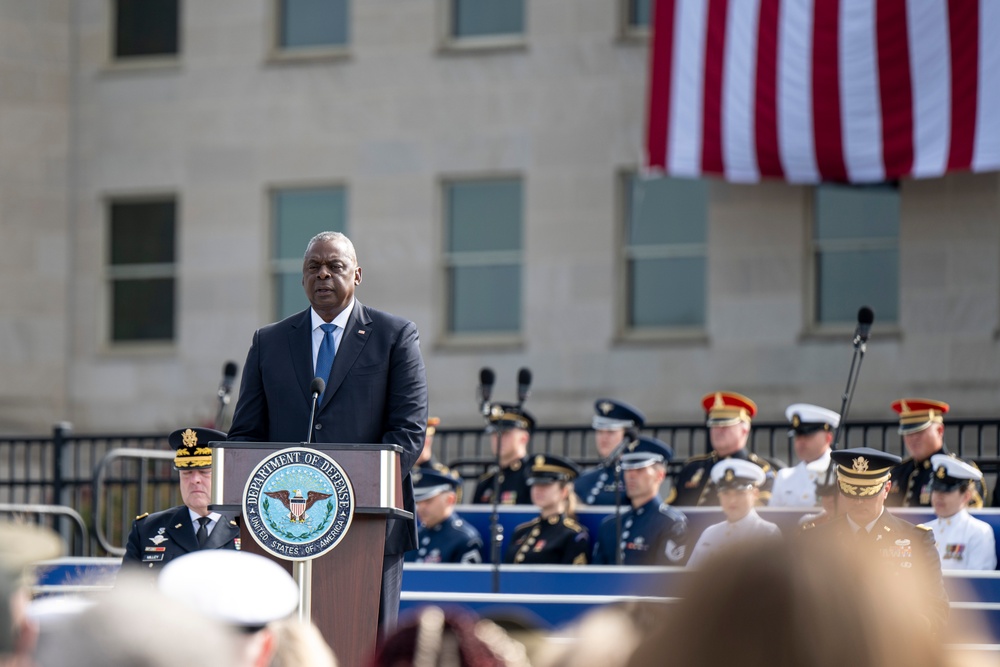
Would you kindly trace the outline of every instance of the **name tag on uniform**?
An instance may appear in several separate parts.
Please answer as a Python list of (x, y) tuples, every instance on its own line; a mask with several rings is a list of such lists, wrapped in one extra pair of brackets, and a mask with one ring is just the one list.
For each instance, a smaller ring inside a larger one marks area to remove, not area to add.
[(165, 554), (163, 553), (147, 553), (143, 555), (142, 562), (158, 562), (164, 560)]

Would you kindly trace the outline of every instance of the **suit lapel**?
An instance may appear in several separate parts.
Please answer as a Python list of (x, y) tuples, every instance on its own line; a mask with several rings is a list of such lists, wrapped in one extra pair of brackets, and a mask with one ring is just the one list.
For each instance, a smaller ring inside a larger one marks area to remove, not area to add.
[(214, 527), (203, 549), (214, 549), (224, 547), (227, 543), (232, 542), (239, 534), (239, 528), (230, 524), (230, 519), (227, 515), (223, 514)]
[(290, 358), (292, 362), (292, 366), (303, 395), (308, 400), (312, 399), (309, 390), (313, 377), (311, 323), (311, 309), (306, 309), (293, 321), (288, 333), (288, 341)]
[(193, 525), (190, 518), (190, 512), (186, 506), (181, 506), (171, 519), (166, 531), (172, 541), (186, 552), (196, 551), (198, 547)]
[(327, 405), (342, 383), (349, 371), (356, 361), (372, 333), (372, 322), (361, 302), (356, 300), (355, 305), (344, 331), (335, 357), (320, 409)]

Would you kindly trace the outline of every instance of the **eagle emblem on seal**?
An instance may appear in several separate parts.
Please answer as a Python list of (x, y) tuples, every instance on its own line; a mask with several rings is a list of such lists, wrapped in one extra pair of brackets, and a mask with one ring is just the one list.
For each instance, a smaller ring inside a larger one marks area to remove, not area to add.
[(332, 494), (323, 493), (315, 491), (308, 491), (305, 497), (299, 489), (292, 492), (285, 490), (271, 492), (264, 492), (267, 496), (279, 500), (289, 511), (289, 520), (293, 523), (305, 523), (307, 517), (306, 512), (315, 503), (320, 500), (331, 497)]

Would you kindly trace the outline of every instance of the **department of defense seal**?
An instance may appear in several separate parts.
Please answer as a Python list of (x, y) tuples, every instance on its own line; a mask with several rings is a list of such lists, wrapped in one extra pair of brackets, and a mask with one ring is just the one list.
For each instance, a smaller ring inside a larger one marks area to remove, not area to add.
[(256, 542), (267, 552), (285, 560), (309, 560), (325, 554), (338, 545), (350, 527), (355, 508), (354, 493), (349, 478), (337, 462), (322, 452), (308, 448), (294, 447), (275, 452), (260, 462), (249, 477), (244, 490), (242, 504), (246, 525)]

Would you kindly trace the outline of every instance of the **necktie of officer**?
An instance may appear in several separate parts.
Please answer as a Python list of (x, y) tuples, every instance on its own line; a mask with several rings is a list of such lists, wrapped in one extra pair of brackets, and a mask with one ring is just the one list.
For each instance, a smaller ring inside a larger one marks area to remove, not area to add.
[(208, 539), (209, 535), (207, 527), (211, 520), (210, 517), (204, 516), (206, 517), (199, 517), (198, 521), (200, 525), (196, 534), (199, 548), (204, 547), (204, 546)]
[[(334, 335), (337, 325), (330, 323), (324, 323), (319, 326), (324, 332), (324, 336), (319, 349), (317, 357), (314, 377), (320, 377), (326, 382), (328, 381), (335, 354), (335, 346)], [(322, 400), (322, 394), (319, 399)]]

